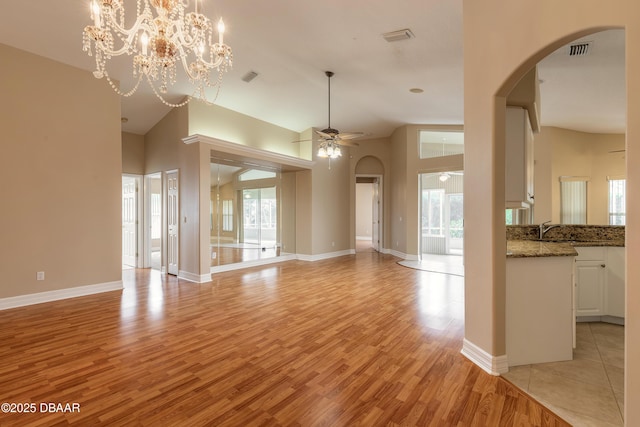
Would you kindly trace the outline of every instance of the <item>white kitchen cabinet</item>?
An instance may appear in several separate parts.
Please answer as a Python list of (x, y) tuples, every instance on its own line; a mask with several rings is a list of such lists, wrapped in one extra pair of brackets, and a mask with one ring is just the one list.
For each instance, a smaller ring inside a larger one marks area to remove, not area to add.
[(531, 207), (534, 202), (534, 167), (533, 144), (533, 135), (527, 110), (520, 107), (506, 107), (506, 136), (505, 159), (505, 192), (506, 208), (514, 209)]
[(600, 320), (608, 321), (607, 316), (624, 318), (625, 284), (625, 247), (576, 247), (578, 254), (575, 263), (575, 293), (576, 317), (588, 317), (590, 321), (598, 320), (594, 316), (600, 317)]
[(605, 315), (624, 318), (625, 314), (625, 247), (608, 247), (607, 252), (605, 306)]
[(600, 261), (576, 261), (576, 316), (601, 316), (605, 314), (604, 309), (605, 269), (604, 260)]

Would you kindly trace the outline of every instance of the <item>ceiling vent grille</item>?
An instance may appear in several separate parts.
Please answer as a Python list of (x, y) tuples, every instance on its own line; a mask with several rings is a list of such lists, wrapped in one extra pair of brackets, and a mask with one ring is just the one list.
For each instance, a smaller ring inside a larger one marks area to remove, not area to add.
[(397, 41), (406, 40), (415, 37), (410, 29), (404, 29), (395, 31), (382, 34), (383, 38), (388, 42), (393, 42)]
[(583, 42), (579, 43), (573, 44), (569, 46), (569, 56), (585, 56), (589, 54), (591, 46), (591, 42)]
[(257, 73), (253, 71), (249, 71), (249, 72), (245, 74), (242, 78), (243, 81), (248, 83), (258, 76), (258, 74)]

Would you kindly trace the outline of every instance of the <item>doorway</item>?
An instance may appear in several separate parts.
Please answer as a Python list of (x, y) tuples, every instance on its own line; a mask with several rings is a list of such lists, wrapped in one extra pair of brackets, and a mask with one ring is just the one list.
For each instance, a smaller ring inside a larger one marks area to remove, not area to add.
[(134, 268), (139, 267), (139, 260), (138, 255), (141, 251), (139, 249), (140, 239), (139, 208), (140, 205), (139, 200), (140, 195), (139, 192), (141, 177), (134, 175), (122, 175), (122, 263), (123, 269)]
[(424, 173), (419, 175), (420, 219), (419, 233), (420, 257), (420, 263), (429, 267), (462, 272), (464, 250), (463, 245), (464, 238), (463, 229), (463, 171), (444, 171), (436, 173)]
[(381, 252), (382, 221), (381, 202), (382, 176), (356, 176), (355, 230), (356, 234), (356, 252), (368, 252), (372, 251)]

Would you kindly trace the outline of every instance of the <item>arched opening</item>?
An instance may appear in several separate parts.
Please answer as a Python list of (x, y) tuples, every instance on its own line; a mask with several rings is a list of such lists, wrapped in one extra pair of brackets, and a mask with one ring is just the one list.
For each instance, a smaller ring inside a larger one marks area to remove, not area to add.
[(355, 169), (355, 248), (356, 252), (368, 252), (373, 251), (380, 252), (383, 247), (383, 188), (384, 166), (378, 158), (373, 156), (365, 156), (357, 162)]
[[(510, 372), (504, 375), (560, 415), (577, 424), (592, 422), (621, 422), (624, 408), (624, 327), (617, 325), (619, 316), (624, 324), (624, 309), (613, 312), (615, 305), (624, 307), (624, 260), (621, 265), (615, 258), (624, 259), (624, 247), (598, 247), (599, 260), (586, 259), (584, 272), (580, 271), (581, 255), (588, 252), (589, 243), (584, 241), (578, 244), (572, 283), (558, 283), (574, 293), (571, 297), (575, 345), (569, 359), (558, 364), (543, 364), (531, 363), (515, 366), (511, 363), (510, 338), (515, 322), (509, 304), (513, 303), (514, 286), (509, 258), (506, 267), (505, 306), (506, 352)], [(548, 220), (555, 224), (563, 223), (560, 214), (562, 199), (560, 192), (562, 178), (585, 177), (587, 198), (583, 203), (586, 214), (581, 223), (604, 229), (609, 226), (609, 214), (605, 211), (611, 197), (607, 190), (607, 179), (624, 175), (626, 166), (621, 154), (614, 160), (609, 152), (624, 152), (626, 127), (619, 129), (614, 126), (597, 126), (597, 121), (616, 121), (608, 113), (612, 106), (601, 97), (600, 103), (610, 109), (602, 108), (601, 117), (593, 116), (591, 125), (584, 127), (544, 122), (545, 102), (552, 103), (552, 108), (569, 110), (581, 107), (570, 99), (557, 99), (549, 92), (562, 76), (553, 67), (559, 64), (558, 56), (568, 52), (575, 41), (582, 43), (602, 41), (601, 50), (613, 38), (622, 42), (623, 46), (617, 46), (623, 62), (617, 65), (624, 71), (624, 31), (620, 29), (603, 31), (599, 28), (574, 34), (548, 46), (520, 67), (501, 88), (496, 99), (496, 129), (504, 129), (503, 120), (507, 125), (507, 132), (496, 132), (498, 149), (509, 153), (508, 108), (510, 95), (522, 77), (528, 73), (531, 66), (538, 66), (539, 79), (544, 81), (540, 90), (541, 130), (534, 136), (536, 199), (523, 209), (517, 209), (521, 223), (537, 225)], [(575, 78), (585, 87), (607, 87), (604, 70), (588, 71), (583, 68), (575, 71), (582, 74)], [(581, 284), (587, 278), (590, 298), (596, 304), (587, 317), (580, 310), (580, 304), (586, 297), (580, 295)], [(622, 99), (615, 108), (624, 111), (627, 107)], [(624, 74), (621, 79), (623, 87), (609, 90), (624, 91)], [(615, 60), (609, 57), (606, 66), (610, 66)], [(506, 185), (510, 182), (507, 163)], [(615, 276), (622, 276), (622, 280), (616, 282)], [(511, 161), (507, 153), (504, 162)], [(622, 300), (615, 303), (616, 294)], [(531, 318), (531, 323), (542, 323)], [(612, 55), (609, 46), (606, 55)], [(552, 328), (558, 329), (560, 325), (554, 324)], [(547, 342), (552, 345), (552, 339), (548, 337)], [(510, 236), (508, 225), (505, 233)], [(593, 378), (604, 379), (600, 383)], [(582, 240), (574, 236), (571, 240)]]

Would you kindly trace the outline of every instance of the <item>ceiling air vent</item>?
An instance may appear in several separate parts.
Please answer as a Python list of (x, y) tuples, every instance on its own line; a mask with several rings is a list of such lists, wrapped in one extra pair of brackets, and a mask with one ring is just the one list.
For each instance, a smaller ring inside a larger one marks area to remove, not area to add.
[(591, 42), (580, 42), (582, 43), (571, 44), (569, 47), (569, 56), (583, 56), (588, 55), (589, 52), (591, 47)]
[(249, 72), (245, 74), (242, 78), (242, 80), (248, 83), (258, 76), (258, 74), (257, 73), (253, 71), (249, 71)]
[(391, 42), (405, 40), (415, 37), (411, 30), (409, 29), (404, 29), (396, 31), (395, 31), (382, 34), (383, 38), (388, 42)]

